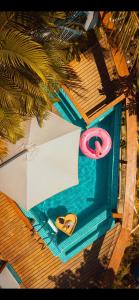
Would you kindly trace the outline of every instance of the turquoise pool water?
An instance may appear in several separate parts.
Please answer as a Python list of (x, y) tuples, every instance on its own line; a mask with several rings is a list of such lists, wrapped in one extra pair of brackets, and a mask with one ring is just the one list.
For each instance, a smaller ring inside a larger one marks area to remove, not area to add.
[[(103, 235), (108, 230), (113, 227), (115, 223), (111, 216), (112, 210), (116, 208), (117, 203), (118, 183), (118, 168), (119, 154), (120, 132), (121, 109), (121, 105), (117, 105), (90, 125), (88, 127), (102, 127), (108, 131), (112, 139), (112, 148), (107, 156), (99, 160), (93, 160), (83, 155), (79, 149), (79, 159), (78, 163), (79, 171), (79, 184), (55, 195), (45, 201), (34, 207), (28, 212), (28, 216), (34, 216), (37, 222), (41, 224), (41, 220), (46, 219), (46, 217), (50, 218), (54, 223), (58, 216), (63, 216), (69, 213), (77, 214), (78, 222), (74, 232), (70, 237), (61, 232), (60, 231), (53, 241), (49, 244), (50, 237), (46, 238), (46, 228), (48, 231), (48, 226), (40, 231), (40, 234), (45, 240), (54, 255), (59, 256), (64, 263), (99, 237)], [(76, 125), (81, 127), (83, 132), (86, 128), (86, 126), (80, 115), (68, 98), (64, 93), (60, 93), (61, 102), (55, 104), (62, 117)], [(94, 144), (94, 140), (92, 139), (92, 147)]]

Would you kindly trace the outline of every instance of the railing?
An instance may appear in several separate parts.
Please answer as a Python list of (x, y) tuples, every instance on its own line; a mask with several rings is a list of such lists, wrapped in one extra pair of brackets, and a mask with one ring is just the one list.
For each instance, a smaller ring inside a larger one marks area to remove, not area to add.
[[(91, 28), (95, 27), (97, 23), (98, 19), (98, 12), (91, 11), (73, 11), (69, 17), (66, 20), (62, 21), (61, 20), (57, 22), (57, 24), (59, 28), (60, 31), (59, 34), (52, 34), (52, 38), (61, 42), (70, 40), (74, 38), (74, 39), (79, 37), (83, 34), (84, 30), (87, 31)], [(81, 30), (75, 29), (75, 25), (73, 29), (71, 26), (75, 24), (77, 28), (79, 25)], [(83, 23), (82, 18), (86, 19)]]

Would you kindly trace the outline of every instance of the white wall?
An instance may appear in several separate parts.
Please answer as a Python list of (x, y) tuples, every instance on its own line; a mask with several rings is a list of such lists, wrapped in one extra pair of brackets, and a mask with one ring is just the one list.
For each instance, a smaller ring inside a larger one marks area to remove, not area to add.
[(93, 19), (94, 15), (94, 11), (88, 11), (87, 18), (85, 23), (84, 28), (86, 31), (88, 30), (91, 23)]
[(11, 288), (15, 288), (17, 289), (21, 287), (19, 285), (11, 273), (6, 266), (0, 274), (0, 288), (4, 288), (6, 289)]

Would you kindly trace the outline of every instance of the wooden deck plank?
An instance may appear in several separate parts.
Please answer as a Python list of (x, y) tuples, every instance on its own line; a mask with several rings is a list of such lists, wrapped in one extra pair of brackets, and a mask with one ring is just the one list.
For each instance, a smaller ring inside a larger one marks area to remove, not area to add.
[[(16, 262), (16, 267), (19, 272), (21, 271), (23, 267), (28, 270), (31, 265), (32, 267), (32, 260), (28, 259), (28, 262), (27, 267), (24, 260), (23, 261), (21, 256), (17, 256), (19, 257), (15, 257), (15, 259), (11, 260), (12, 261), (10, 262), (15, 264)], [(42, 250), (41, 249), (37, 249), (35, 252), (35, 254), (36, 256), (40, 255)], [(40, 263), (41, 261), (45, 261), (44, 260), (44, 258), (43, 256), (43, 260), (42, 260), (42, 256), (41, 255), (40, 261), (37, 261), (37, 263)], [(25, 258), (29, 257), (28, 256), (28, 252), (26, 252), (26, 256)], [(29, 253), (33, 255), (33, 252), (29, 252)], [(34, 250), (34, 247), (35, 243), (32, 247)], [(35, 256), (32, 257), (35, 259)], [(25, 254), (24, 255), (25, 257)]]
[[(47, 272), (47, 268), (49, 269), (51, 265), (51, 261), (52, 262), (55, 260), (50, 261), (49, 266), (48, 264), (44, 264), (44, 260), (41, 259), (41, 261), (34, 265), (33, 269), (33, 273), (35, 274), (37, 273), (38, 275), (38, 270), (42, 269), (41, 270), (45, 269)], [(31, 273), (32, 273), (32, 264), (29, 265), (29, 263), (27, 267), (24, 265), (20, 268), (19, 267), (18, 272), (22, 272), (23, 270), (25, 271), (27, 275)], [(60, 265), (60, 261), (57, 261), (57, 267), (59, 262)], [(47, 262), (50, 257), (48, 258), (47, 256)]]
[[(103, 65), (101, 70), (101, 66), (98, 58), (96, 58), (96, 51), (95, 47), (98, 47), (98, 44), (94, 45), (94, 47), (89, 49), (83, 54), (79, 57), (81, 58), (80, 63), (75, 60), (70, 62), (70, 66), (75, 70), (81, 81), (81, 86), (86, 89), (84, 90), (79, 87), (75, 88), (74, 87), (74, 91), (66, 89), (65, 91), (83, 118), (88, 125), (94, 118), (97, 118), (98, 112), (102, 109), (102, 113), (109, 109), (108, 103), (109, 99), (112, 95), (111, 88), (111, 81), (113, 78), (113, 70), (115, 67), (114, 61), (110, 49), (105, 33), (102, 30), (102, 37), (99, 43), (102, 47), (108, 49), (109, 53), (104, 57), (103, 64), (105, 64), (105, 69)], [(107, 89), (107, 95), (100, 95), (99, 89), (102, 89), (102, 86), (105, 86), (105, 92)], [(115, 99), (112, 100), (114, 101), (110, 100), (113, 104)], [(90, 111), (93, 111), (93, 114), (90, 114)], [(80, 94), (81, 95), (77, 95), (76, 92)], [(108, 94), (108, 90), (110, 91)], [(95, 53), (94, 51), (95, 48)], [(104, 104), (105, 101), (105, 106)], [(99, 105), (99, 110), (98, 108)]]
[[(3, 218), (1, 229), (1, 235), (3, 232), (4, 234), (6, 230), (9, 232), (13, 231), (12, 230), (12, 225), (14, 224), (15, 227), (17, 222), (18, 224), (19, 222), (18, 218), (17, 218), (13, 220), (11, 219), (9, 219), (9, 221), (7, 224), (6, 223), (4, 228), (4, 220)], [(23, 229), (25, 226), (25, 225), (20, 222)], [(1, 221), (0, 223), (1, 225)]]
[(76, 72), (79, 77), (79, 78), (83, 83), (84, 84), (87, 78), (86, 75), (87, 73), (88, 75), (89, 76), (93, 79), (97, 78), (98, 82), (101, 82), (100, 76), (98, 71), (96, 67), (95, 71), (94, 68), (90, 66), (90, 62), (87, 66), (85, 64), (85, 67), (78, 70), (77, 69), (76, 67)]
[[(92, 257), (92, 264), (90, 260), (90, 263), (88, 265), (88, 267), (81, 271), (81, 277), (84, 284), (84, 288), (85, 286), (86, 280), (89, 278), (100, 269), (100, 265), (99, 267), (97, 263), (97, 265), (93, 263), (97, 259), (96, 257)], [(74, 265), (71, 265), (69, 270), (73, 272), (74, 273), (76, 273), (80, 268), (81, 267), (77, 264), (72, 264)], [(46, 279), (46, 283), (45, 283), (47, 288), (54, 287), (54, 285), (51, 281)], [(39, 286), (43, 288), (44, 286), (44, 282), (43, 285)], [(106, 253), (105, 251), (105, 255), (107, 255), (108, 249)], [(68, 286), (64, 285), (64, 289), (65, 288)], [(62, 273), (59, 274), (60, 276)], [(58, 277), (58, 273), (57, 275)], [(77, 286), (77, 283), (76, 284)]]
[[(94, 96), (87, 99), (87, 101), (85, 98), (84, 103), (82, 100), (82, 107), (86, 113), (91, 110), (92, 110), (92, 102), (95, 109), (95, 107), (100, 104), (99, 103), (98, 99), (94, 94)], [(103, 96), (100, 97), (102, 102), (105, 101), (105, 97)], [(101, 109), (101, 106), (100, 107)]]
[[(26, 243), (28, 243), (29, 238), (27, 237), (29, 237), (28, 233), (25, 233), (23, 231), (22, 229), (22, 233), (24, 233), (24, 239), (21, 241), (20, 240), (18, 241), (16, 234), (12, 239), (14, 243), (14, 239), (16, 241), (16, 245), (18, 248), (20, 252), (20, 247), (22, 247), (23, 243), (26, 247)], [(3, 239), (3, 243), (2, 247), (3, 251), (6, 250), (6, 244), (8, 248), (8, 250), (9, 252), (11, 248), (12, 251), (11, 242), (11, 237), (13, 236), (9, 235), (4, 236), (4, 239), (2, 235), (1, 234), (2, 241)], [(21, 231), (20, 229), (20, 233), (21, 235)], [(4, 247), (4, 243), (6, 243), (5, 245)]]
[[(101, 82), (101, 80), (98, 70), (96, 66), (96, 63), (90, 60), (90, 62), (87, 62), (85, 59), (84, 64), (83, 62), (81, 66), (79, 62), (78, 64), (80, 65), (74, 65), (71, 67), (76, 68), (76, 71), (80, 79), (85, 79), (83, 78), (87, 79), (86, 78), (85, 74), (87, 73), (88, 74), (92, 74), (94, 79), (97, 76), (99, 82)], [(109, 70), (109, 71), (112, 76), (113, 71), (113, 67), (114, 67), (112, 63), (111, 64), (111, 60), (107, 61), (106, 59), (106, 65)]]
[[(94, 86), (94, 82), (95, 83), (98, 85), (102, 84), (100, 83), (102, 82), (98, 80), (99, 78), (98, 72), (97, 72), (95, 77), (94, 75), (96, 74), (92, 74), (91, 72), (87, 73), (88, 75), (87, 77), (85, 72), (84, 76), (82, 76), (82, 80), (85, 87), (86, 86), (90, 84)], [(82, 90), (79, 88), (77, 88), (77, 90)], [(97, 88), (95, 87), (94, 87), (95, 89)]]
[[(77, 267), (77, 265), (76, 267), (74, 262), (73, 267), (71, 264), (70, 262), (70, 270), (72, 270)], [(58, 275), (58, 274), (57, 273), (57, 275)]]
[[(137, 118), (135, 113), (131, 114), (129, 109), (126, 110), (127, 134), (127, 157), (126, 174), (126, 178), (125, 199), (124, 210), (122, 226), (124, 228), (128, 228), (130, 232), (132, 228), (132, 227), (134, 211), (135, 189), (136, 183), (136, 175), (137, 153)], [(127, 66), (124, 55), (121, 60), (121, 52), (119, 51), (115, 52), (115, 49), (112, 48), (112, 52), (113, 56), (117, 69), (118, 72), (120, 76), (128, 76), (129, 72)], [(129, 100), (127, 97), (126, 102), (126, 106), (128, 107), (133, 100)]]
[[(13, 231), (13, 225), (15, 228), (17, 223), (18, 225), (20, 223), (22, 229), (25, 230), (26, 230), (25, 224), (23, 222), (22, 224), (20, 220), (18, 224), (18, 221), (17, 220), (14, 222), (10, 222), (9, 224), (10, 226), (5, 222), (6, 223), (5, 226), (6, 224), (5, 229), (4, 231), (4, 227), (0, 229), (1, 231), (1, 235), (6, 234), (7, 235), (12, 233)], [(17, 228), (17, 232), (18, 234), (18, 230)], [(20, 229), (19, 232), (20, 234)]]
[[(38, 242), (34, 239), (33, 240), (29, 237), (26, 239), (22, 239), (21, 243), (16, 243), (16, 245), (17, 249), (15, 248), (17, 254), (16, 259), (18, 256), (19, 254), (20, 256), (20, 252), (24, 245), (24, 252), (22, 249), (22, 256), (27, 253), (29, 257), (29, 252), (30, 254), (33, 250), (31, 248), (32, 247)], [(30, 243), (30, 247), (29, 246), (29, 241)], [(10, 251), (10, 248), (9, 249)], [(39, 248), (38, 249), (39, 251)], [(18, 252), (17, 250), (18, 249)]]
[[(82, 106), (83, 109), (84, 107), (84, 105), (89, 106), (88, 110), (92, 108), (92, 104), (94, 105), (93, 107), (95, 106), (94, 103), (98, 103), (99, 105), (100, 99), (102, 102), (105, 98), (105, 95), (99, 95), (99, 98), (97, 94), (96, 96), (95, 90), (92, 96), (92, 91), (90, 91), (87, 96), (83, 95), (83, 94), (79, 96), (79, 95), (76, 96), (76, 100), (77, 102), (80, 101), (80, 103)], [(90, 100), (92, 100), (91, 107), (90, 106)], [(99, 85), (98, 88), (101, 88)], [(89, 87), (88, 85), (88, 89), (89, 91)]]
[[(13, 218), (19, 218), (19, 222), (13, 222), (13, 226), (12, 231), (14, 232), (14, 236), (8, 237), (7, 227), (8, 220), (6, 220), (5, 225), (5, 237), (2, 233), (2, 237), (0, 247), (0, 252), (3, 256), (7, 258), (9, 263), (10, 263), (21, 279), (24, 287), (31, 288), (40, 288), (55, 287), (55, 283), (50, 280), (49, 276), (58, 276), (67, 270), (71, 269), (74, 273), (81, 265), (85, 260), (84, 255), (84, 251), (82, 251), (66, 263), (62, 263), (58, 257), (53, 256), (47, 245), (45, 249), (41, 250), (41, 246), (31, 235), (30, 230), (25, 224), (18, 214), (17, 210), (15, 210), (15, 217), (13, 213)], [(95, 263), (97, 256), (103, 254), (108, 253), (108, 249), (111, 242), (113, 238), (113, 234), (109, 231), (106, 240), (106, 244), (100, 249), (97, 244), (92, 248), (91, 244), (87, 249), (90, 251), (90, 259)], [(88, 277), (92, 269), (89, 265), (86, 275)], [(10, 202), (7, 207), (5, 205), (5, 211), (7, 214), (7, 208), (10, 212)], [(8, 238), (7, 243), (7, 248), (6, 245), (6, 235)], [(3, 208), (3, 216), (4, 214), (4, 206)], [(14, 248), (10, 246), (14, 244)], [(0, 232), (0, 239), (1, 237), (1, 230)], [(38, 238), (40, 236), (37, 234)], [(116, 232), (116, 229), (113, 230)], [(96, 253), (92, 252), (96, 251)]]
[[(95, 94), (92, 98), (89, 98), (87, 103), (82, 104), (82, 106), (84, 109), (84, 110), (88, 112), (89, 111), (92, 109), (92, 102), (94, 106), (94, 107), (99, 104), (98, 98), (96, 96), (95, 98)], [(100, 96), (99, 100), (100, 98), (102, 102), (103, 100), (104, 102), (105, 98), (102, 94), (102, 96)]]
[[(102, 88), (103, 87), (99, 84), (98, 84), (97, 80), (98, 79), (94, 80), (93, 85), (92, 87), (92, 80), (85, 85), (84, 84), (84, 88), (87, 90), (82, 91), (81, 90), (79, 95), (76, 95), (75, 91), (73, 94), (77, 97), (76, 98), (78, 97), (80, 101), (81, 104), (84, 99), (88, 99), (91, 94), (91, 97), (95, 96), (93, 95), (101, 96), (98, 91), (98, 88)], [(99, 101), (99, 97), (98, 96), (98, 101)], [(106, 95), (102, 96), (105, 97), (105, 96)]]
[(2, 202), (2, 198), (7, 204), (8, 205), (9, 203), (11, 207), (14, 208), (14, 209), (20, 217), (24, 223), (28, 226), (29, 229), (32, 229), (32, 226), (28, 219), (27, 219), (19, 208), (15, 201), (10, 198), (11, 197), (7, 197), (3, 194), (5, 193), (0, 192), (1, 197), (0, 198)]
[[(78, 94), (77, 96), (74, 94), (75, 97), (77, 102), (80, 101), (81, 106), (82, 104), (82, 110), (85, 104), (89, 106), (88, 110), (92, 108), (92, 103), (94, 108), (96, 106), (94, 105), (95, 103), (99, 104), (101, 99), (101, 103), (105, 98), (106, 100), (105, 95), (103, 95), (99, 94), (99, 98), (98, 95), (96, 93), (95, 89), (93, 94), (92, 95), (92, 91), (88, 92), (88, 95), (87, 96), (82, 94), (79, 96)], [(91, 106), (90, 107), (90, 102), (91, 98), (92, 100)], [(98, 89), (100, 89), (103, 87), (98, 86)], [(89, 85), (88, 87), (88, 91), (90, 89)]]
[[(116, 105), (124, 100), (125, 100), (125, 96), (123, 93), (122, 95), (118, 97), (113, 101), (107, 105), (107, 109), (109, 109)], [(98, 117), (106, 111), (106, 108), (105, 107), (101, 109), (94, 115), (94, 113), (92, 117), (90, 117), (90, 119), (91, 121)]]
[(122, 229), (119, 236), (113, 252), (109, 265), (109, 269), (113, 269), (115, 272), (116, 274), (117, 272), (118, 271), (121, 260), (121, 259), (123, 256), (125, 249), (129, 244), (129, 240), (130, 236), (129, 230), (122, 228)]
[[(49, 281), (48, 276), (49, 278), (49, 275), (53, 274), (53, 276), (59, 276), (64, 270), (65, 272), (65, 268), (63, 268), (63, 264), (62, 266), (61, 264), (59, 268), (56, 268), (56, 265), (51, 272), (47, 272), (47, 278), (44, 278), (44, 281), (41, 285), (41, 278), (39, 282), (38, 280), (37, 287), (40, 286), (38, 287), (43, 287), (44, 284), (47, 285)], [(69, 265), (70, 270), (74, 269), (72, 268), (77, 268), (77, 264), (78, 266), (79, 264), (82, 260), (82, 256), (78, 257), (78, 256), (73, 260), (75, 261), (71, 261), (68, 263), (70, 264), (66, 263), (66, 268), (67, 270)], [(58, 273), (57, 271), (58, 269)]]
[[(136, 184), (136, 170), (137, 148), (137, 120), (135, 112), (131, 114), (129, 108), (126, 111), (126, 124), (127, 128), (126, 133), (127, 150), (126, 157), (127, 162), (126, 167), (126, 172), (124, 198), (123, 212), (122, 227), (121, 231), (114, 248), (110, 261), (108, 268), (113, 270), (115, 274), (117, 273), (126, 247), (129, 245), (129, 241), (132, 228), (134, 211), (135, 190)], [(111, 50), (117, 71), (121, 77), (130, 75), (129, 73), (125, 58), (120, 48), (118, 51), (111, 47)], [(106, 24), (112, 13), (107, 13), (103, 21)], [(125, 99), (125, 103), (127, 108), (131, 100)], [(113, 28), (113, 24), (109, 24), (111, 29)], [(109, 278), (106, 275), (106, 281), (108, 282)], [(102, 17), (103, 12), (99, 13)]]
[[(10, 212), (9, 213), (10, 215), (6, 217), (8, 218), (5, 218), (9, 221), (6, 223), (6, 221), (3, 214), (3, 211), (2, 214), (0, 217), (0, 222), (1, 226), (3, 226), (3, 222), (5, 225), (5, 229), (7, 225), (7, 228), (13, 223), (17, 221), (18, 219), (17, 215), (16, 217), (14, 211), (13, 212), (12, 210), (11, 215)], [(0, 228), (2, 229), (2, 227)]]
[[(39, 259), (39, 262), (42, 258), (43, 257), (44, 260), (45, 258), (45, 256), (42, 256), (42, 251), (44, 251), (38, 246), (41, 246), (36, 243), (32, 244), (34, 245), (29, 245), (32, 246), (32, 251), (29, 252), (29, 254), (26, 248), (24, 252), (23, 251), (23, 250), (15, 257), (18, 258), (19, 256), (19, 260), (15, 259), (14, 262), (16, 262), (16, 267), (18, 268), (19, 266), (19, 268), (26, 264), (27, 261), (29, 265), (31, 260), (32, 263), (32, 259), (36, 259), (36, 256), (38, 261)], [(33, 251), (34, 247), (36, 251), (35, 252)], [(21, 248), (23, 249), (23, 247)]]
[(16, 214), (15, 213), (13, 209), (13, 208), (9, 210), (9, 208), (4, 206), (7, 206), (5, 205), (4, 205), (2, 210), (2, 207), (0, 211), (0, 216), (1, 220), (4, 218), (3, 213), (3, 209), (5, 210), (7, 209), (7, 218), (8, 220), (11, 216), (12, 215)]
[(70, 99), (73, 103), (83, 118), (86, 123), (89, 124), (90, 120), (89, 122), (89, 119), (84, 112), (78, 103), (73, 96), (71, 92), (71, 91), (68, 90), (66, 86), (63, 85), (62, 87), (65, 92)]
[[(73, 69), (75, 69), (78, 75), (81, 80), (83, 79), (83, 80), (87, 78), (86, 75), (92, 75), (92, 78), (96, 78), (97, 75), (97, 77), (100, 83), (100, 81), (101, 81), (99, 73), (97, 69), (96, 64), (92, 59), (92, 54), (90, 57), (90, 61), (88, 62), (84, 57), (84, 62), (79, 62), (78, 64), (78, 68), (77, 65), (72, 64)], [(90, 53), (89, 51), (91, 50), (88, 50), (88, 53)]]
[[(21, 262), (21, 260), (17, 262), (16, 263), (17, 270), (20, 271), (25, 264), (27, 262), (28, 262), (27, 267), (28, 268), (32, 263), (32, 258), (34, 259), (38, 256), (40, 257), (38, 258), (36, 263), (40, 263), (42, 260), (43, 257), (43, 263), (46, 259), (48, 261), (50, 257), (47, 256), (47, 254), (46, 252), (44, 256), (42, 255), (42, 251), (44, 251), (44, 249), (42, 250), (43, 249), (38, 249), (38, 251), (36, 250), (34, 254), (33, 252), (28, 255), (30, 256), (25, 256), (22, 260)], [(53, 261), (54, 263), (54, 258)]]
[[(92, 110), (92, 104), (93, 102), (94, 108), (98, 105), (100, 104), (97, 97), (96, 97), (94, 93), (94, 96), (92, 98), (88, 99), (88, 103), (84, 103), (83, 106), (83, 107), (85, 110), (87, 112), (91, 110)], [(104, 101), (105, 103), (105, 98), (102, 94), (99, 99), (101, 99), (102, 103)], [(100, 109), (102, 106), (101, 104)], [(106, 103), (105, 104), (106, 106)]]

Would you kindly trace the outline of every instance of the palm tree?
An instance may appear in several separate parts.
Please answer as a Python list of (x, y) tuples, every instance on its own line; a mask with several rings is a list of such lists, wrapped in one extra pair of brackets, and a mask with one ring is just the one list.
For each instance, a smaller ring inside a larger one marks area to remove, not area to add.
[[(112, 11), (110, 15), (110, 17), (107, 22), (104, 26), (105, 31), (106, 31), (109, 42), (118, 50), (118, 49), (122, 51), (124, 55), (128, 57), (128, 55), (132, 56), (132, 67), (138, 55), (139, 49), (138, 33), (139, 31), (139, 22), (138, 13), (134, 11)], [(109, 28), (109, 24), (111, 24), (111, 30), (107, 28)]]
[(58, 100), (57, 93), (63, 83), (69, 88), (74, 88), (74, 86), (80, 84), (80, 82), (75, 72), (65, 63), (64, 57), (64, 50), (61, 44), (50, 38), (50, 33), (58, 33), (59, 29), (57, 25), (57, 21), (65, 19), (67, 15), (63, 12), (47, 12), (43, 13), (39, 12), (1, 12), (0, 15), (0, 138), (7, 139), (14, 144), (19, 138), (23, 137), (22, 124), (23, 120), (34, 116), (36, 117), (40, 126), (42, 126), (43, 119), (45, 118), (52, 107), (52, 103)]

